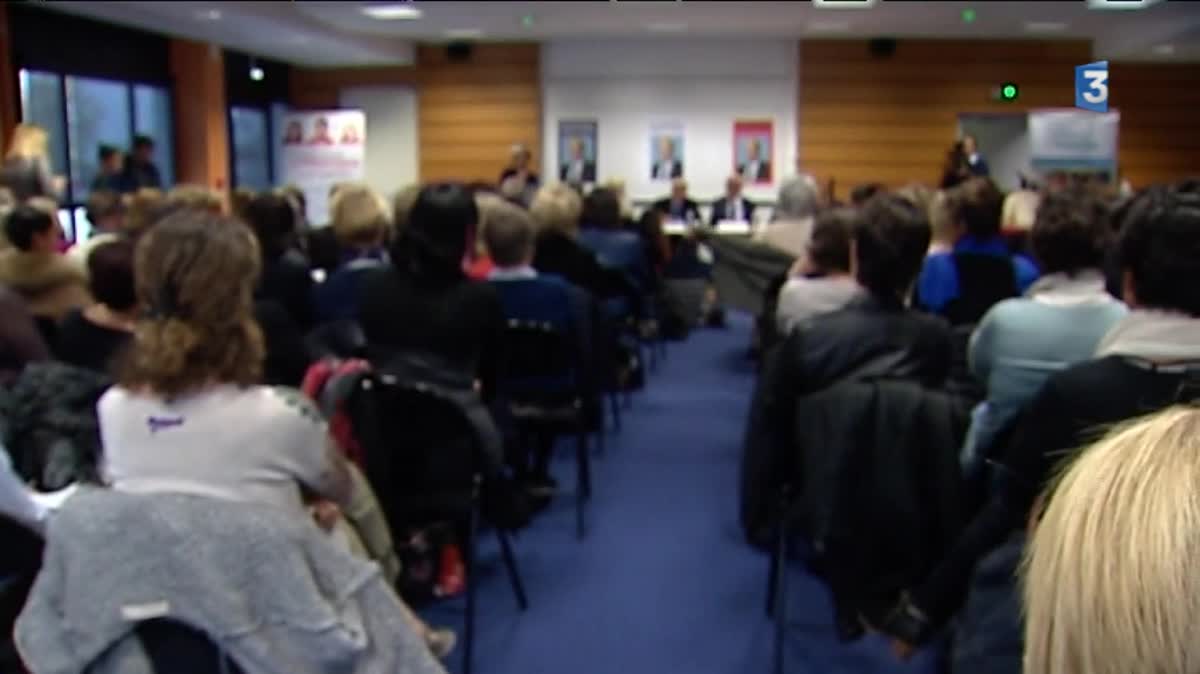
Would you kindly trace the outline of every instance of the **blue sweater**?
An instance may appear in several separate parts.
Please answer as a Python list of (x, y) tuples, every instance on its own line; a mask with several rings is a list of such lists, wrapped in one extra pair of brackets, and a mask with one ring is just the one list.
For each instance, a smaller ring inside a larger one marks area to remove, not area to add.
[(1020, 255), (1012, 256), (1004, 239), (1000, 235), (987, 240), (965, 235), (956, 243), (952, 252), (935, 253), (927, 257), (917, 282), (917, 295), (920, 305), (936, 313), (942, 312), (950, 302), (957, 298), (960, 292), (958, 274), (953, 254), (960, 253), (994, 255), (998, 257), (1012, 257), (1018, 292), (1023, 293), (1037, 280), (1039, 273), (1033, 262)]
[[(971, 339), (969, 359), (972, 372), (987, 385), (987, 400), (976, 409), (964, 449), (964, 461), (970, 464), (978, 449), (987, 448), (1000, 432), (1013, 422), (1050, 375), (1071, 365), (1091, 358), (1104, 335), (1127, 311), (1125, 305), (1105, 294), (1102, 276), (1096, 274), (1094, 279), (1067, 281), (1068, 286), (1050, 290), (1040, 296), (1035, 287), (1031, 297), (1014, 298), (997, 303), (983, 318)], [(1052, 282), (1063, 278), (1056, 275), (1043, 280)]]

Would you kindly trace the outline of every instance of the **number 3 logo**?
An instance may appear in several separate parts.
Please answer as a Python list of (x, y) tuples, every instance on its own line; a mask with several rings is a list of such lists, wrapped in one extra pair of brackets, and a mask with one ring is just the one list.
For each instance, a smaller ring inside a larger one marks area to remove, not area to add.
[(1082, 93), (1084, 99), (1093, 104), (1098, 104), (1106, 102), (1108, 98), (1108, 88), (1107, 86), (1108, 70), (1086, 70), (1082, 72), (1084, 77), (1088, 82), (1088, 89)]
[(1107, 60), (1076, 66), (1075, 71), (1075, 104), (1077, 108), (1095, 112), (1107, 112), (1109, 95), (1108, 79), (1109, 71)]

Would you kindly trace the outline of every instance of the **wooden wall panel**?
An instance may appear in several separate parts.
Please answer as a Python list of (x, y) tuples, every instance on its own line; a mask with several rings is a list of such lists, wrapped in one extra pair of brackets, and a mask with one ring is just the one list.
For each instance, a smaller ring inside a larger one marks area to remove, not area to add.
[[(1073, 106), (1073, 67), (1090, 61), (1090, 43), (1078, 41), (1042, 42), (1026, 41), (900, 40), (893, 56), (885, 59), (872, 57), (864, 40), (801, 41), (800, 48), (798, 106), (798, 155), (801, 168), (816, 175), (822, 182), (833, 179), (842, 197), (856, 184), (878, 181), (895, 187), (913, 181), (937, 183), (946, 151), (956, 136), (958, 113), (1013, 112), (1031, 108)], [(1009, 80), (1021, 86), (1018, 102), (1004, 103), (991, 100), (991, 89)]]
[(337, 109), (340, 105), (340, 93), (343, 88), (358, 86), (389, 85), (414, 85), (416, 81), (416, 69), (412, 66), (378, 66), (374, 67), (358, 67), (315, 69), (292, 68), (289, 77), (291, 107), (310, 110), (323, 109)]
[(7, 3), (0, 3), (0, 152), (6, 149), (13, 129), (19, 120), (19, 92), (16, 76), (17, 67), (13, 61), (12, 47), (13, 43), (10, 34)]
[(1136, 187), (1200, 175), (1200, 119), (1196, 111), (1200, 104), (1200, 64), (1110, 63), (1110, 106), (1121, 111), (1119, 151), (1121, 173)]
[(424, 181), (453, 179), (495, 181), (507, 162), (513, 143), (526, 143), (535, 159), (541, 156), (541, 120), (540, 47), (535, 44), (477, 44), (468, 62), (452, 63), (441, 46), (423, 46), (418, 49), (418, 124), (420, 177)]
[(172, 40), (169, 47), (170, 65), (174, 82), (174, 114), (176, 141), (175, 145), (177, 182), (201, 185), (224, 192), (229, 188), (228, 112), (226, 107), (223, 55), (221, 50), (214, 45), (184, 40)]

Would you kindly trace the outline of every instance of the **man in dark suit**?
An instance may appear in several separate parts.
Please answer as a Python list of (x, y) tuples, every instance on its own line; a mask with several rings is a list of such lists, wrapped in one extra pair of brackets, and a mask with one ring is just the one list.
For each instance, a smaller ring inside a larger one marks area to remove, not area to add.
[(658, 139), (658, 154), (652, 166), (652, 179), (657, 180), (664, 180), (681, 178), (683, 174), (681, 161), (676, 156), (675, 140), (667, 135)]
[(670, 197), (659, 200), (653, 204), (653, 208), (664, 213), (669, 221), (700, 222), (700, 215), (696, 202), (688, 198), (686, 181), (680, 178), (672, 180), (672, 188)]
[(738, 167), (738, 173), (743, 179), (752, 183), (757, 182), (770, 182), (772, 178), (772, 167), (769, 158), (763, 158), (763, 147), (760, 139), (754, 138), (749, 142), (747, 160)]
[(742, 195), (742, 180), (739, 176), (735, 175), (728, 178), (726, 184), (726, 195), (712, 204), (712, 214), (710, 224), (715, 225), (723, 221), (752, 222), (755, 204)]
[(596, 176), (596, 168), (595, 161), (586, 157), (585, 150), (585, 144), (581, 138), (573, 137), (568, 142), (568, 155), (562, 163), (560, 174), (560, 179), (567, 184), (576, 185), (595, 182)]

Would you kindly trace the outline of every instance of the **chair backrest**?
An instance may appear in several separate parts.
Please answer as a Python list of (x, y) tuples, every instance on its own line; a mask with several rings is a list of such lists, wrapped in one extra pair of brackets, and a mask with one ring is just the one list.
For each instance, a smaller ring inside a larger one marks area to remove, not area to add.
[(324, 357), (347, 358), (365, 358), (367, 354), (367, 339), (359, 323), (354, 320), (340, 320), (321, 325), (314, 329), (307, 337), (306, 341), (311, 351), (319, 358)]
[(365, 455), (365, 474), (379, 498), (389, 523), (394, 527), (422, 519), (431, 511), (454, 509), (467, 505), (482, 465), (477, 437), (462, 407), (437, 386), (423, 382), (406, 380), (384, 373), (376, 373), (362, 381), (360, 388), (347, 402), (346, 409)]
[(154, 619), (138, 623), (136, 633), (146, 654), (150, 661), (155, 674), (242, 674), (243, 670), (230, 658), (204, 633), (178, 621), (167, 619)]
[(578, 353), (568, 337), (552, 323), (511, 319), (507, 323), (503, 343), (503, 353), (501, 361), (500, 386), (502, 395), (519, 396), (538, 393), (561, 394), (577, 392), (580, 369)]

